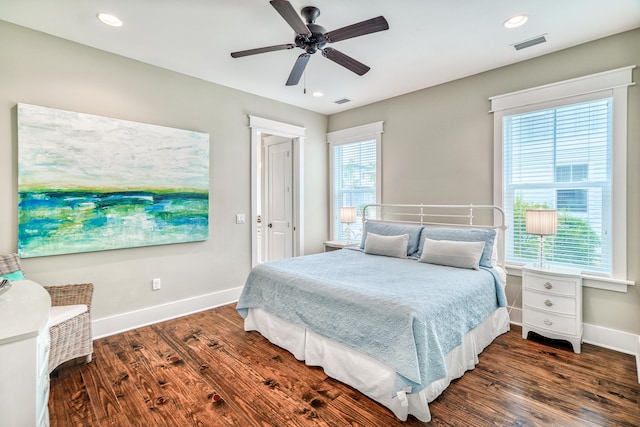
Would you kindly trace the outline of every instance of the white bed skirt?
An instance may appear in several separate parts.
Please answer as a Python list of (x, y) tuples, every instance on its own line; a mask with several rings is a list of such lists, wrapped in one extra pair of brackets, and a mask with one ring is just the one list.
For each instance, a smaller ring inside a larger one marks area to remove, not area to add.
[(448, 376), (432, 383), (418, 393), (407, 394), (405, 399), (392, 394), (395, 377), (395, 369), (365, 354), (266, 312), (257, 308), (250, 308), (244, 323), (245, 331), (258, 331), (271, 342), (287, 350), (300, 360), (311, 366), (321, 366), (327, 375), (353, 387), (391, 410), (397, 418), (406, 421), (409, 413), (421, 421), (431, 421), (431, 416), (428, 404), (441, 394), (453, 379), (461, 377), (465, 371), (473, 369), (478, 362), (478, 355), (499, 335), (509, 330), (509, 318), (507, 309), (503, 307), (498, 309), (476, 328), (466, 334), (461, 345), (453, 349), (445, 358)]

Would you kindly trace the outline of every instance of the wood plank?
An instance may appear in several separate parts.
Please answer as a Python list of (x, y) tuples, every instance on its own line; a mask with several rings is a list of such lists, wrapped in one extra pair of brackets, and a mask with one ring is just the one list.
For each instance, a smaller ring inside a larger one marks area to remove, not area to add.
[(60, 383), (60, 387), (52, 387), (50, 391), (50, 396), (48, 409), (51, 422), (51, 427), (64, 427), (72, 425), (79, 427), (98, 426), (99, 424), (91, 407), (91, 403), (80, 370), (62, 370), (54, 374), (55, 380)]
[[(225, 329), (225, 324), (213, 322), (216, 334), (206, 335), (200, 332), (196, 335), (193, 331), (199, 328), (194, 328), (187, 335), (187, 340), (178, 340), (185, 344), (188, 351), (186, 356), (195, 364), (211, 367), (201, 373), (217, 386), (218, 392), (226, 403), (237, 411), (245, 413), (248, 419), (248, 425), (259, 425), (267, 419), (279, 425), (327, 425), (316, 419), (305, 419), (298, 405), (278, 387), (274, 387), (269, 376), (264, 376), (252, 366), (232, 355), (227, 350), (227, 342), (216, 339)], [(170, 322), (162, 331), (164, 340), (179, 345), (174, 334), (175, 326)], [(254, 401), (247, 401), (246, 395), (261, 396)], [(223, 335), (230, 340), (234, 338), (232, 334), (227, 333)], [(242, 375), (237, 374), (242, 371)]]
[[(109, 351), (107, 341), (100, 346), (94, 346), (94, 359), (92, 363), (83, 366), (79, 366), (74, 369), (81, 369), (82, 378), (89, 396), (91, 407), (100, 426), (123, 426), (128, 424), (128, 415), (124, 413), (109, 378), (111, 373), (107, 370), (107, 366), (103, 364), (103, 355), (105, 351)], [(56, 386), (57, 382), (53, 379), (50, 384), (52, 390)]]
[[(480, 355), (477, 367), (452, 383), (430, 406), (432, 421), (425, 424), (410, 416), (407, 422), (398, 421), (390, 411), (348, 386), (330, 378), (320, 368), (307, 366), (257, 333), (243, 331), (243, 321), (232, 304), (94, 341), (94, 362), (88, 365), (63, 367), (51, 380), (50, 410), (52, 427), (75, 426), (246, 426), (460, 426), (513, 425), (612, 426), (638, 426), (640, 418), (640, 389), (633, 357), (584, 343), (581, 354), (574, 354), (568, 346), (554, 341), (534, 339), (522, 340), (519, 326), (499, 337)], [(158, 397), (165, 397), (165, 403), (155, 404)], [(216, 402), (212, 402), (214, 393), (221, 398)]]
[(242, 418), (227, 410), (223, 404), (214, 398), (217, 394), (214, 386), (203, 379), (201, 372), (207, 368), (203, 365), (197, 365), (186, 363), (184, 357), (184, 348), (175, 345), (163, 338), (157, 329), (164, 329), (169, 326), (165, 325), (161, 328), (150, 327), (132, 331), (127, 335), (131, 345), (146, 363), (149, 370), (153, 375), (151, 399), (155, 404), (157, 410), (164, 414), (170, 412), (173, 416), (175, 412), (183, 415), (183, 420), (175, 421), (171, 425), (204, 425), (212, 419), (223, 421), (225, 426), (241, 425)]
[[(477, 369), (481, 372), (479, 376), (503, 385), (510, 393), (534, 400), (539, 403), (557, 408), (558, 412), (566, 417), (565, 422), (568, 426), (572, 420), (579, 425), (603, 425), (607, 420), (624, 419), (626, 411), (633, 411), (625, 416), (638, 416), (638, 411), (627, 404), (628, 396), (637, 402), (638, 394), (630, 387), (610, 380), (610, 372), (602, 368), (600, 359), (596, 356), (598, 349), (593, 346), (586, 346), (583, 354), (574, 354), (570, 347), (550, 347), (546, 345), (533, 344), (523, 340), (514, 342), (522, 347), (510, 348), (514, 357), (509, 369), (500, 369), (500, 355), (495, 355), (496, 346), (483, 354), (481, 362)], [(566, 388), (568, 382), (572, 384), (580, 384), (579, 394), (589, 399), (576, 399), (573, 393), (557, 393)], [(524, 379), (519, 371), (528, 370), (528, 376)], [(604, 411), (608, 414), (604, 418), (597, 414)], [(499, 369), (486, 369), (485, 366), (495, 366)], [(536, 406), (533, 400), (529, 405)], [(531, 417), (530, 413), (522, 415)]]
[[(374, 405), (378, 404), (350, 387), (328, 377), (321, 368), (315, 367), (311, 368), (302, 362), (298, 361), (288, 352), (276, 346), (268, 344), (267, 340), (256, 332), (232, 335), (246, 341), (247, 345), (235, 344), (230, 350), (237, 350), (233, 357), (245, 360), (251, 365), (260, 366), (270, 373), (269, 377), (278, 379), (276, 383), (278, 387), (283, 388), (304, 406), (302, 411), (306, 414), (325, 420), (330, 425), (387, 425), (391, 422), (397, 421), (390, 411), (385, 411), (383, 416), (378, 412), (361, 411), (362, 406), (360, 402), (364, 398)], [(226, 322), (236, 328), (243, 328), (242, 318), (234, 311), (228, 309), (212, 313), (218, 321), (218, 326)], [(272, 354), (256, 350), (255, 340), (263, 341), (273, 349)], [(305, 382), (301, 382), (300, 378), (305, 378)]]
[[(142, 355), (138, 352), (136, 347), (130, 344), (129, 335), (138, 333), (137, 332), (126, 332), (118, 336), (118, 340), (110, 340), (109, 355), (105, 355), (105, 360), (109, 362), (109, 366), (115, 375), (113, 386), (116, 392), (122, 407), (136, 406), (136, 410), (124, 410), (135, 419), (143, 420), (150, 425), (161, 426), (188, 425), (184, 412), (177, 407), (174, 401), (163, 396), (162, 388), (158, 384), (151, 371), (146, 355)], [(150, 337), (149, 342), (154, 342), (153, 337)], [(147, 330), (150, 328), (143, 328), (137, 331)], [(142, 400), (146, 405), (139, 405)]]
[[(351, 400), (347, 401), (352, 396), (357, 396), (358, 400), (368, 398), (341, 383), (330, 379), (321, 368), (315, 367), (311, 368), (298, 361), (288, 352), (276, 346), (268, 344), (273, 351), (268, 353), (263, 351), (256, 351), (255, 340), (269, 342), (256, 332), (232, 335), (245, 343), (237, 342), (227, 351), (235, 351), (232, 356), (246, 361), (251, 365), (261, 366), (268, 373), (266, 381), (273, 388), (281, 388), (287, 391), (301, 406), (300, 412), (307, 416), (324, 420), (330, 425), (339, 425), (343, 424), (356, 425), (387, 425), (389, 418), (385, 417), (377, 419), (375, 414), (365, 414), (353, 409), (361, 407), (356, 401)], [(236, 328), (243, 328), (242, 318), (234, 311), (222, 311), (215, 313), (218, 327), (226, 322)], [(336, 408), (349, 408), (345, 413)], [(359, 413), (357, 419), (353, 417), (353, 413)], [(304, 382), (300, 382), (300, 378), (305, 378)]]

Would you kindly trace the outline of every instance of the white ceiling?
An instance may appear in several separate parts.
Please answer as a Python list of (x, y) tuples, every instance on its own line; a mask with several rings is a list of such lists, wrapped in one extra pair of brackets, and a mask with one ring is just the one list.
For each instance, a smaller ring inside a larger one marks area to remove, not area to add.
[[(297, 57), (303, 50), (297, 49), (273, 52), (233, 59), (229, 52), (293, 42), (293, 30), (266, 0), (0, 0), (0, 19), (181, 73), (325, 114), (331, 114), (524, 60), (621, 32), (640, 27), (640, 0), (290, 0), (297, 12), (305, 6), (317, 6), (322, 12), (316, 22), (329, 31), (381, 15), (389, 21), (389, 30), (335, 43), (331, 46), (371, 67), (371, 71), (361, 77), (316, 53), (312, 57), (298, 86), (286, 87), (285, 82)], [(125, 23), (121, 28), (108, 27), (96, 20), (96, 12), (112, 12)], [(505, 20), (517, 14), (527, 14), (530, 20), (522, 27), (509, 30), (501, 26)], [(548, 42), (517, 52), (511, 45), (544, 34)], [(346, 97), (352, 101), (339, 106), (333, 102)], [(311, 91), (323, 91), (323, 98), (312, 97)]]

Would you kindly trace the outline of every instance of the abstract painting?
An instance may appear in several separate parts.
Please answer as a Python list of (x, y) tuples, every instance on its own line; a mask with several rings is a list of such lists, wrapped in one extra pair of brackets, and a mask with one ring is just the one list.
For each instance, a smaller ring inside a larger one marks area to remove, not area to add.
[(18, 104), (18, 252), (22, 258), (207, 240), (208, 236), (209, 210), (209, 135), (205, 133), (134, 122), (26, 104)]

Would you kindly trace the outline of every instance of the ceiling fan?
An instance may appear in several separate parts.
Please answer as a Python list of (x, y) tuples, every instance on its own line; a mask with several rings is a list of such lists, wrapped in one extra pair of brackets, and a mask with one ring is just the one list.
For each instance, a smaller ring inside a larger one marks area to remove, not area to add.
[(237, 58), (257, 54), (275, 51), (292, 49), (298, 47), (306, 51), (298, 57), (285, 85), (290, 86), (297, 85), (312, 54), (320, 50), (323, 56), (361, 76), (369, 71), (370, 67), (331, 47), (324, 47), (328, 43), (332, 43), (388, 29), (388, 23), (385, 18), (381, 16), (350, 25), (342, 28), (327, 32), (325, 28), (315, 23), (321, 11), (316, 7), (308, 6), (303, 8), (301, 14), (308, 23), (304, 23), (288, 0), (273, 0), (269, 2), (296, 33), (294, 43), (284, 44), (246, 50), (231, 53), (232, 58)]

